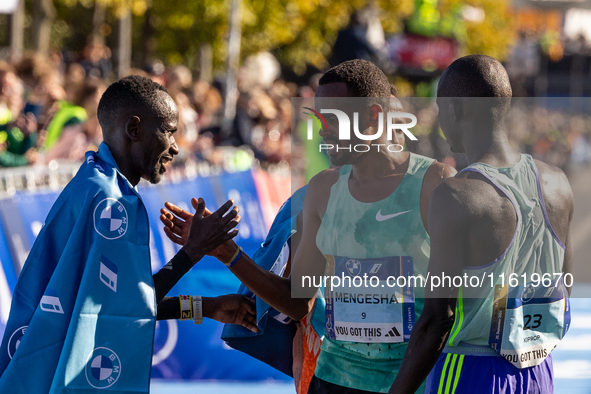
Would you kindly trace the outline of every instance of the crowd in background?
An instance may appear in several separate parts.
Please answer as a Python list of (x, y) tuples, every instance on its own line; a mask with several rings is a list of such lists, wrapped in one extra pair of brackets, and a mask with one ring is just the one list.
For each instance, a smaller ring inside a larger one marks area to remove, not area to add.
[[(32, 53), (13, 65), (0, 60), (0, 167), (16, 167), (32, 165), (46, 165), (53, 161), (82, 161), (86, 150), (97, 148), (103, 138), (96, 116), (97, 105), (104, 90), (114, 78), (107, 48), (103, 43), (92, 40), (76, 60), (67, 62), (60, 55), (47, 59)], [(290, 131), (291, 125), (291, 98), (301, 94), (314, 95), (313, 89), (274, 79), (268, 82), (254, 83), (248, 78), (251, 73), (246, 70), (238, 76), (238, 85), (240, 90), (234, 123), (229, 127), (224, 127), (222, 90), (219, 82), (196, 81), (187, 67), (180, 65), (166, 67), (160, 62), (154, 62), (141, 69), (132, 69), (129, 73), (146, 76), (166, 87), (179, 108), (179, 128), (175, 135), (181, 154), (174, 161), (176, 167), (205, 162), (213, 166), (247, 169), (256, 161), (264, 165), (281, 163), (289, 166), (291, 155)]]
[[(561, 168), (568, 176), (571, 172), (573, 165), (578, 165), (591, 163), (591, 102), (588, 98), (545, 98), (541, 100), (536, 98), (513, 98), (511, 110), (506, 118), (505, 127), (510, 142), (517, 150), (531, 155), (537, 159)], [(412, 130), (418, 141), (407, 141), (407, 149), (416, 152), (445, 161), (460, 170), (467, 165), (465, 156), (456, 154), (450, 151), (449, 146), (445, 141), (436, 121), (437, 109), (435, 105), (431, 104), (422, 108), (410, 108), (410, 112), (417, 113), (418, 125)]]
[[(280, 166), (304, 174), (308, 165), (305, 142), (298, 132), (292, 136), (291, 97), (313, 97), (319, 76), (315, 75), (305, 87), (281, 79), (279, 66), (269, 53), (245, 63), (238, 76), (239, 95), (235, 118), (231, 127), (224, 127), (224, 105), (221, 83), (195, 80), (189, 69), (183, 65), (167, 66), (158, 61), (129, 72), (152, 78), (166, 87), (179, 108), (179, 129), (175, 135), (181, 153), (173, 163), (178, 171), (204, 165), (232, 170), (244, 170), (256, 163), (262, 166)], [(96, 116), (98, 101), (113, 75), (109, 49), (99, 40), (91, 40), (78, 56), (57, 54), (47, 59), (31, 53), (13, 65), (0, 60), (0, 167), (15, 167), (48, 164), (53, 161), (82, 161), (87, 150), (97, 148), (103, 138)], [(507, 124), (510, 138), (517, 148), (568, 171), (572, 158), (578, 162), (591, 162), (591, 119), (586, 112), (574, 114), (567, 110), (525, 105), (514, 111)], [(418, 113), (419, 125), (415, 132), (420, 141), (407, 144), (410, 150), (450, 162), (460, 168), (464, 165), (462, 157), (451, 154), (436, 124), (436, 108), (432, 106)], [(319, 169), (328, 164), (327, 160), (320, 160)]]

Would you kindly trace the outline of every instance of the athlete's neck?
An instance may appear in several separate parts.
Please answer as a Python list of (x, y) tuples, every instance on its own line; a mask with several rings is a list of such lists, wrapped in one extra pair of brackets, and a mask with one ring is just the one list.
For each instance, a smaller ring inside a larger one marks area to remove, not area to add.
[(130, 183), (134, 187), (140, 182), (140, 177), (138, 173), (134, 169), (133, 163), (131, 158), (130, 149), (126, 147), (125, 142), (113, 141), (110, 139), (105, 141), (110, 150), (113, 157), (121, 174), (123, 174)]
[(497, 128), (489, 132), (469, 132), (465, 133), (462, 142), (465, 149), (468, 165), (477, 162), (485, 163), (495, 167), (509, 167), (515, 165), (520, 159), (520, 154), (513, 149), (510, 144), (505, 131), (501, 128)]
[(399, 175), (405, 175), (407, 168), (410, 154), (407, 152), (398, 152), (394, 153), (388, 152), (388, 154), (384, 154), (362, 155), (357, 162), (352, 165), (351, 180), (357, 181), (362, 184), (369, 183), (379, 179)]

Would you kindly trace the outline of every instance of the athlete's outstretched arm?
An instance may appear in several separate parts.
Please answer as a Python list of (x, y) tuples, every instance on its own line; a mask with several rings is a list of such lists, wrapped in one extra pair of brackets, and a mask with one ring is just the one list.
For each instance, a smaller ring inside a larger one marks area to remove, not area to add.
[[(230, 294), (216, 297), (202, 297), (202, 309), (203, 317), (209, 318), (218, 321), (218, 322), (241, 325), (254, 332), (259, 331), (256, 325), (256, 316), (254, 300), (243, 295), (235, 294)], [(166, 297), (158, 304), (157, 311), (157, 320), (180, 319), (181, 315), (181, 307), (178, 297)]]
[[(317, 204), (319, 200), (318, 191), (312, 181), (306, 192), (302, 214), (303, 229), (301, 229), (301, 239), (297, 245), (292, 244), (292, 250), (291, 271), (290, 278), (283, 278), (263, 269), (252, 261), (245, 253), (230, 270), (239, 278), (246, 287), (277, 310), (297, 321), (305, 317), (313, 307), (317, 287), (302, 287), (302, 276), (320, 276), (324, 274), (326, 261), (323, 255), (317, 249), (315, 241), (320, 222), (317, 212)], [(230, 256), (221, 261), (229, 261)]]
[[(398, 394), (407, 393), (415, 393), (436, 363), (439, 356), (445, 345), (450, 330), (454, 321), (454, 315), (457, 293), (457, 288), (449, 287), (441, 287), (435, 288), (431, 292), (431, 280), (426, 284), (424, 308), (412, 332), (408, 346), (399, 372), (389, 392)], [(467, 216), (446, 181), (436, 188), (431, 197), (428, 214), (431, 245), (431, 252), (428, 270), (430, 278), (436, 277), (440, 278), (444, 272), (447, 277), (461, 276), (464, 264), (465, 256), (464, 240), (467, 229)]]
[[(309, 289), (303, 294), (303, 298), (292, 298), (292, 287), (290, 279), (281, 277), (263, 269), (252, 261), (244, 252), (230, 269), (241, 281), (250, 290), (274, 308), (295, 320), (299, 320), (305, 316), (313, 304), (313, 299), (316, 293), (316, 289)], [(164, 231), (172, 241), (182, 245), (185, 241), (187, 233), (186, 229), (192, 220), (192, 215), (172, 204), (166, 203), (167, 210), (163, 209), (160, 219), (165, 226)], [(222, 262), (228, 263), (236, 253), (238, 246), (232, 241), (228, 241), (210, 254)], [(296, 257), (292, 259), (291, 270), (293, 278), (298, 269), (298, 255), (301, 248), (297, 248)], [(307, 195), (304, 207), (304, 238), (306, 233), (306, 206), (309, 205)], [(325, 263), (322, 255), (318, 252), (321, 258), (320, 263)], [(309, 187), (307, 194), (311, 191)], [(294, 250), (296, 245), (292, 244)]]

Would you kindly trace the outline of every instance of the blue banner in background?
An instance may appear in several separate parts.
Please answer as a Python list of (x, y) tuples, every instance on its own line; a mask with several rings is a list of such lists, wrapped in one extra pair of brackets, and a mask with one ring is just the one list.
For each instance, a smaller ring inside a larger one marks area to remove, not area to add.
[(56, 192), (42, 193), (32, 193), (24, 191), (19, 191), (11, 198), (0, 200), (0, 223), (3, 228), (5, 243), (10, 251), (10, 264), (16, 277), (19, 274), (36, 237), (39, 232), (52, 205), (60, 194)]
[[(229, 348), (220, 338), (223, 324), (206, 319), (202, 325), (196, 326), (190, 321), (159, 321), (156, 327), (153, 362), (152, 377), (166, 379), (213, 379), (254, 381), (272, 379), (290, 381), (289, 377), (249, 356)], [(212, 212), (231, 197), (240, 209), (241, 222), (237, 241), (249, 255), (253, 254), (265, 239), (267, 232), (254, 180), (250, 171), (197, 178), (193, 180), (157, 185), (140, 185), (139, 190), (148, 212), (151, 230), (151, 256), (152, 270), (156, 271), (172, 258), (179, 248), (165, 237), (159, 217), (165, 201), (169, 201), (187, 210), (194, 211), (189, 202), (192, 197), (202, 197)], [(60, 193), (32, 193), (23, 191), (0, 201), (0, 335), (2, 335), (10, 301), (6, 299), (12, 292), (23, 263), (51, 207)], [(236, 293), (240, 283), (223, 264), (212, 258), (206, 257), (181, 279), (168, 295), (192, 295), (213, 296)]]

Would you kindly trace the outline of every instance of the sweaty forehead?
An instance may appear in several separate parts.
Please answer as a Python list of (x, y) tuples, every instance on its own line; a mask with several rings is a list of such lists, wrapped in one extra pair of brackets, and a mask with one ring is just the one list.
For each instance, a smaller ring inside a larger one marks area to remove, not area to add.
[(158, 91), (158, 98), (155, 104), (155, 111), (158, 118), (169, 119), (174, 119), (178, 118), (178, 110), (176, 105), (174, 101), (169, 94), (163, 91)]

